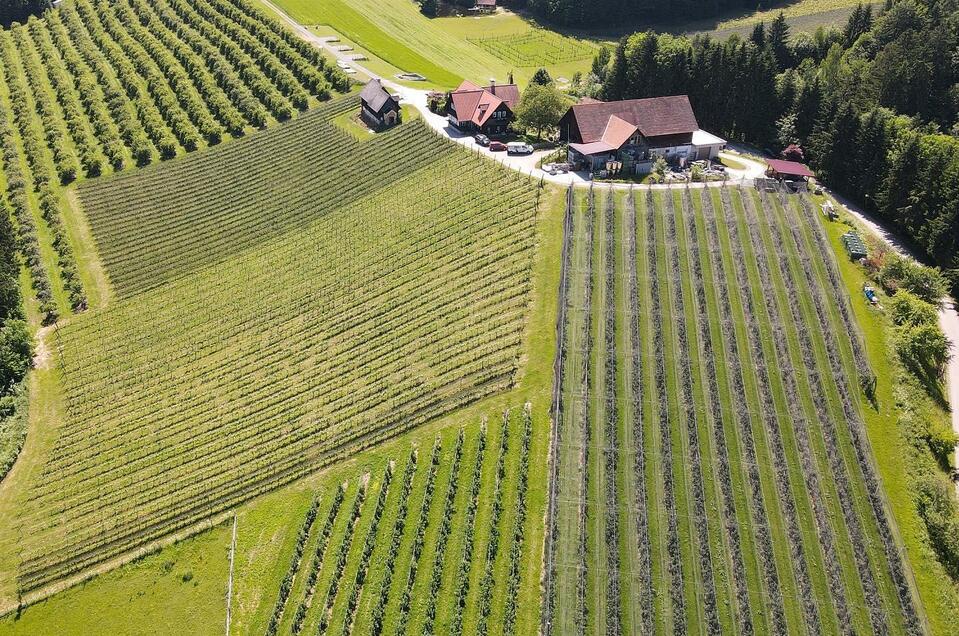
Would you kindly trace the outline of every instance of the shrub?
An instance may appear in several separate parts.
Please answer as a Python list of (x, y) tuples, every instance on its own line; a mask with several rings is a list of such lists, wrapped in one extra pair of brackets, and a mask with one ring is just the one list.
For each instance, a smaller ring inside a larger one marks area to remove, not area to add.
[(935, 306), (923, 300), (911, 292), (903, 290), (894, 296), (891, 303), (890, 314), (895, 324), (899, 326), (919, 326), (937, 323), (938, 315)]
[(900, 289), (904, 289), (914, 294), (926, 302), (938, 307), (948, 288), (948, 281), (939, 268), (925, 267), (908, 258), (895, 254), (889, 254), (885, 259), (878, 276), (879, 281), (888, 292), (894, 293)]
[(918, 510), (926, 525), (932, 545), (950, 576), (954, 579), (959, 579), (959, 513), (952, 490), (952, 486), (939, 476), (930, 474), (917, 481), (918, 490), (917, 497)]
[(6, 395), (14, 384), (22, 379), (30, 365), (32, 354), (32, 345), (30, 335), (25, 322), (17, 319), (6, 321), (0, 329), (0, 394)]

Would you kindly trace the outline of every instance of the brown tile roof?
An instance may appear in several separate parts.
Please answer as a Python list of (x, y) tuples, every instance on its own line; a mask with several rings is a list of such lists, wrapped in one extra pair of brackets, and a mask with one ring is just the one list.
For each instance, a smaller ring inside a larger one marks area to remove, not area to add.
[(570, 107), (584, 143), (589, 143), (602, 139), (612, 116), (636, 126), (645, 137), (655, 137), (667, 135), (691, 133), (699, 128), (687, 95), (674, 96), (607, 102), (577, 104)]
[(465, 81), (450, 95), (457, 117), (460, 122), (470, 121), (479, 126), (484, 125), (491, 115), (504, 103), (512, 110), (518, 102), (520, 96), (518, 87), (514, 84), (502, 85), (494, 85), (484, 88), (479, 87), (469, 81)]

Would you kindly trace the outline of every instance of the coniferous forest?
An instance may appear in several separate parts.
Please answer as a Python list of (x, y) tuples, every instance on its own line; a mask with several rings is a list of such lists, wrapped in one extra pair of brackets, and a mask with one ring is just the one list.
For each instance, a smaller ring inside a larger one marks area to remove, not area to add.
[(7, 26), (15, 21), (23, 21), (32, 14), (36, 14), (43, 8), (49, 6), (48, 0), (0, 0), (0, 26)]
[(691, 0), (668, 0), (664, 1), (648, 0), (510, 0), (505, 3), (513, 7), (525, 8), (554, 23), (572, 26), (617, 26), (629, 21), (642, 19), (647, 21), (664, 20), (671, 15), (708, 18), (730, 10), (739, 9), (750, 11), (769, 8), (772, 3), (768, 0), (713, 0), (706, 2)]
[(622, 39), (614, 51), (602, 53), (594, 67), (593, 89), (602, 99), (611, 100), (688, 93), (702, 126), (734, 140), (748, 141), (776, 153), (794, 143), (826, 184), (896, 227), (950, 276), (954, 291), (959, 291), (959, 26), (959, 0), (900, 0), (875, 11), (870, 5), (857, 7), (843, 28), (819, 29), (815, 34), (791, 33), (782, 15), (769, 25), (759, 24), (749, 37), (730, 36), (726, 41), (643, 32)]

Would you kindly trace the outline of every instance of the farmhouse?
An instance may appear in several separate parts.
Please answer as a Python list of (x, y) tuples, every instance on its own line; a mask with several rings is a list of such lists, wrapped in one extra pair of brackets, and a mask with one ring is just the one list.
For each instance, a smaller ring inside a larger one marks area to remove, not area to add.
[(471, 11), (485, 13), (491, 13), (496, 11), (497, 5), (497, 0), (475, 0), (475, 4)]
[(366, 124), (375, 129), (380, 129), (390, 127), (401, 121), (401, 109), (399, 100), (388, 92), (382, 85), (378, 79), (372, 79), (366, 85), (360, 94), (361, 102), (361, 117)]
[(687, 95), (605, 102), (592, 100), (572, 106), (559, 122), (560, 140), (569, 142), (569, 162), (592, 171), (603, 169), (608, 162), (622, 163), (622, 171), (640, 174), (651, 172), (654, 159), (661, 156), (671, 163), (685, 164), (690, 161), (715, 158), (725, 146), (726, 141), (700, 129)]
[(468, 81), (464, 81), (457, 89), (448, 95), (446, 107), (449, 121), (458, 129), (469, 132), (479, 132), (489, 135), (500, 135), (505, 134), (514, 117), (514, 110), (520, 99), (520, 92), (518, 86), (512, 83), (501, 85), (492, 84), (484, 89)]

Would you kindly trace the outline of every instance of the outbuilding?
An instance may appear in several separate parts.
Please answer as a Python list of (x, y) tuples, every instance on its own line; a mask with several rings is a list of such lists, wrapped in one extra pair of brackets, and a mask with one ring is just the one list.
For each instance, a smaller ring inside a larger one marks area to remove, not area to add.
[(795, 181), (806, 181), (816, 175), (804, 164), (792, 161), (770, 159), (766, 161), (768, 166), (766, 173), (768, 177), (780, 180)]
[(401, 107), (398, 99), (386, 90), (378, 79), (372, 79), (366, 85), (360, 94), (361, 102), (361, 117), (366, 124), (374, 129), (381, 129), (393, 126), (401, 121)]

